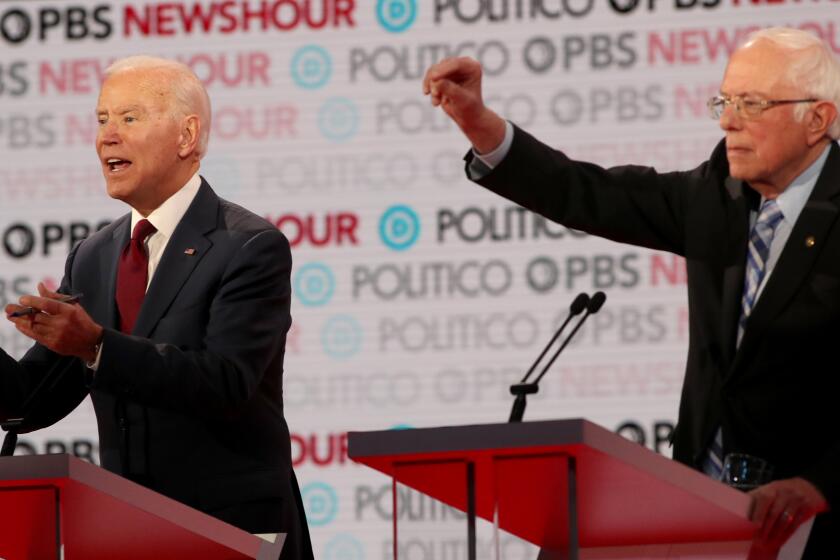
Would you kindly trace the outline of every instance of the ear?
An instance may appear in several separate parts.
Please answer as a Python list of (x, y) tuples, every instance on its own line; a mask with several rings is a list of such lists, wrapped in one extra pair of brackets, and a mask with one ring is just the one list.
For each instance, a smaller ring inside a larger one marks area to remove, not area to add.
[(191, 115), (184, 118), (181, 123), (179, 139), (178, 152), (178, 156), (185, 159), (197, 151), (201, 129), (201, 123), (198, 115)]
[(809, 146), (813, 146), (827, 136), (828, 130), (838, 117), (838, 113), (837, 109), (833, 103), (826, 101), (817, 101), (814, 105), (806, 117), (807, 125), (807, 137)]

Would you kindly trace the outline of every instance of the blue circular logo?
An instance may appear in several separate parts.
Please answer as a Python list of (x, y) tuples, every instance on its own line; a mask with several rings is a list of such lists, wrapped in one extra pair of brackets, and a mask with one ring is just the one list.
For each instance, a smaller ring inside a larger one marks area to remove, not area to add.
[(419, 217), (415, 211), (409, 207), (404, 205), (396, 205), (389, 208), (382, 216), (379, 223), (379, 230), (380, 236), (384, 244), (390, 248), (397, 251), (402, 251), (408, 249), (416, 242), (419, 237), (420, 231), (420, 221)]
[(305, 265), (299, 269), (295, 276), (294, 285), (294, 292), (302, 303), (306, 306), (315, 307), (324, 305), (329, 302), (334, 293), (335, 287), (335, 278), (330, 268), (322, 263), (313, 262)]
[(327, 560), (363, 560), (365, 556), (365, 551), (361, 542), (357, 539), (349, 535), (343, 534), (339, 534), (334, 537), (325, 545), (323, 557)]
[(322, 526), (328, 524), (335, 518), (338, 508), (338, 497), (335, 491), (330, 485), (320, 482), (314, 482), (304, 486), (301, 490), (301, 495), (308, 523), (312, 526)]
[(348, 358), (354, 355), (360, 350), (362, 343), (362, 327), (356, 319), (348, 315), (336, 315), (329, 319), (323, 328), (321, 335), (323, 348), (326, 354), (337, 359), (343, 359)]
[(379, 24), (387, 31), (394, 33), (399, 33), (405, 31), (413, 25), (417, 15), (417, 7), (416, 0), (378, 0), (376, 7), (376, 13)]
[(298, 49), (293, 56), (291, 63), (291, 74), (294, 81), (298, 86), (307, 89), (317, 89), (325, 85), (331, 76), (332, 70), (332, 64), (330, 55), (324, 48), (314, 45), (308, 45)]
[(358, 111), (354, 103), (350, 100), (346, 98), (333, 98), (326, 101), (321, 107), (318, 113), (318, 125), (321, 132), (327, 139), (337, 142), (342, 142), (352, 137), (356, 132), (359, 122), (359, 116)]

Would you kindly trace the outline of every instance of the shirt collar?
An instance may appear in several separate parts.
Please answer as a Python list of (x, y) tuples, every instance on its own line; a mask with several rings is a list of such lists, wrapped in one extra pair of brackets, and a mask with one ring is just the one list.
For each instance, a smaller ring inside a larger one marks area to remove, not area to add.
[[(201, 184), (201, 179), (197, 171), (185, 185), (171, 196), (162, 204), (145, 218), (156, 228), (157, 232), (168, 238), (172, 235), (175, 229), (195, 197)], [(131, 216), (131, 232), (137, 223), (144, 218), (137, 210), (132, 209)]]
[(791, 183), (776, 199), (778, 205), (784, 216), (784, 220), (792, 224), (795, 223), (808, 200), (815, 186), (827, 159), (831, 144), (828, 145), (822, 153), (807, 169), (791, 182)]

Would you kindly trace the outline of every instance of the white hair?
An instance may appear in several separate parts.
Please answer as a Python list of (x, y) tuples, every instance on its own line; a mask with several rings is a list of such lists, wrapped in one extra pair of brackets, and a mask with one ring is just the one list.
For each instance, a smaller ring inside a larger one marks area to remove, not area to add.
[(111, 64), (105, 71), (105, 79), (121, 72), (138, 69), (146, 69), (160, 71), (170, 75), (166, 81), (175, 103), (173, 109), (175, 117), (181, 118), (194, 114), (199, 117), (200, 125), (200, 130), (196, 153), (200, 159), (206, 154), (209, 138), (211, 119), (210, 99), (204, 86), (192, 70), (185, 64), (173, 60), (157, 57), (140, 55), (120, 59)]
[[(804, 30), (780, 27), (772, 27), (752, 32), (742, 46), (749, 46), (758, 41), (768, 41), (781, 48), (794, 54), (793, 61), (783, 70), (788, 81), (800, 88), (805, 96), (831, 102), (840, 112), (840, 63), (834, 56), (828, 44), (816, 36)], [(834, 140), (840, 138), (840, 117), (837, 117), (828, 129), (827, 134)], [(795, 119), (802, 121), (809, 107), (805, 104), (798, 104), (794, 110)]]

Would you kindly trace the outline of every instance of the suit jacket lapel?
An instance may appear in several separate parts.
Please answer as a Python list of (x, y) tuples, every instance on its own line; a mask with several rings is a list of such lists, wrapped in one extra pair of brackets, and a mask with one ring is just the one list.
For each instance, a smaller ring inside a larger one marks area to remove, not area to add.
[(729, 226), (727, 239), (728, 249), (724, 265), (722, 295), (722, 311), (721, 346), (724, 350), (724, 363), (731, 364), (734, 358), (738, 322), (740, 315), (741, 303), (744, 281), (749, 230), (749, 214), (757, 194), (741, 181), (728, 177), (725, 182), (725, 188), (732, 201), (727, 207), (726, 222)]
[(794, 226), (776, 265), (751, 313), (738, 354), (740, 358), (758, 340), (771, 321), (780, 314), (808, 276), (838, 215), (838, 205), (833, 201), (840, 193), (840, 149), (836, 144), (832, 144), (829, 155), (821, 174), (808, 201)]
[(217, 227), (219, 200), (207, 183), (202, 179), (202, 184), (195, 198), (179, 223), (165, 249), (146, 294), (132, 334), (143, 337), (149, 337), (154, 328), (184, 285), (199, 262), (210, 249), (213, 244), (205, 235)]

